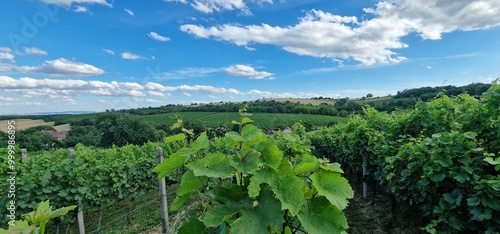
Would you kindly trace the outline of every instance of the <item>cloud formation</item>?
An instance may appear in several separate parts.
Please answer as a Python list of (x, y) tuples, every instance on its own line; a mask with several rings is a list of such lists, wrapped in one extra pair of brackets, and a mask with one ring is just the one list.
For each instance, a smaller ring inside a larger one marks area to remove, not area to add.
[(131, 16), (134, 16), (134, 12), (126, 8), (125, 7), (124, 11)]
[(264, 3), (268, 3), (272, 4), (274, 2), (271, 0), (252, 0), (248, 1), (240, 0), (163, 0), (166, 2), (176, 2), (184, 4), (188, 4), (196, 10), (204, 13), (209, 14), (216, 12), (229, 11), (236, 10), (240, 10), (243, 15), (250, 15), (252, 14), (249, 9), (245, 2), (249, 2), (254, 3), (258, 5), (262, 5)]
[(147, 34), (149, 35), (148, 36), (153, 39), (159, 41), (165, 42), (170, 40), (170, 38), (168, 37), (162, 36), (155, 32), (151, 32)]
[(415, 31), (424, 39), (433, 39), (431, 40), (441, 39), (441, 34), (451, 32), (457, 30), (462, 30), (466, 31), (484, 29), (500, 26), (500, 2), (496, 0), (431, 0), (423, 1), (401, 0), (388, 0), (377, 3), (375, 8), (363, 9), (368, 13), (372, 13), (377, 15), (381, 18), (394, 18), (404, 20), (408, 22), (408, 27)]
[(238, 64), (236, 65), (230, 66), (225, 69), (226, 74), (227, 74), (231, 76), (243, 76), (248, 77), (251, 79), (264, 79), (266, 78), (274, 75), (275, 74), (263, 71), (257, 71), (252, 67), (245, 65)]
[(0, 47), (0, 60), (8, 60), (12, 62), (14, 62), (14, 58), (15, 58), (14, 54), (13, 54), (11, 49), (8, 47)]
[(46, 55), (49, 54), (45, 51), (41, 49), (34, 47), (24, 47), (23, 49), (25, 54), (30, 55)]
[(114, 51), (113, 51), (109, 49), (103, 49), (104, 52), (111, 55), (115, 55)]
[(112, 4), (108, 3), (107, 0), (40, 0), (48, 4), (52, 4), (69, 7), (70, 6), (74, 3), (81, 4), (97, 4), (104, 5), (110, 7), (112, 7)]
[(121, 54), (121, 56), (123, 59), (134, 60), (144, 59), (144, 57), (138, 55), (130, 52), (125, 52)]
[(36, 66), (21, 66), (16, 69), (24, 73), (43, 74), (57, 76), (92, 76), (104, 74), (104, 70), (91, 65), (78, 62), (74, 62), (63, 58), (58, 58), (60, 59), (45, 61), (42, 65)]
[(77, 12), (83, 13), (88, 12), (88, 8), (84, 6), (76, 6), (74, 10), (72, 11)]
[(319, 10), (311, 10), (294, 25), (283, 27), (265, 24), (244, 26), (231, 24), (226, 24), (209, 27), (199, 25), (185, 24), (180, 27), (181, 31), (201, 38), (225, 41), (247, 48), (252, 44), (265, 44), (274, 45), (294, 54), (323, 58), (329, 58), (336, 61), (354, 60), (366, 65), (398, 63), (406, 59), (395, 51), (409, 47), (400, 40), (412, 33), (417, 33), (424, 39), (440, 39), (442, 34), (458, 30), (476, 30), (500, 26), (500, 2), (496, 0), (436, 0), (422, 1), (400, 0), (389, 0), (380, 2), (373, 8), (365, 8), (364, 11), (375, 17), (360, 21), (356, 16), (341, 16)]

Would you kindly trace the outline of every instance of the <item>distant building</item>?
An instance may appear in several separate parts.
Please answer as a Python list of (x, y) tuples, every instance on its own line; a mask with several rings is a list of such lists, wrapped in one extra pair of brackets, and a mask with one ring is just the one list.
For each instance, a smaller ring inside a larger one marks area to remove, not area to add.
[(47, 130), (49, 131), (43, 130), (42, 133), (45, 133), (50, 135), (58, 140), (62, 140), (66, 139), (68, 132), (66, 131), (56, 132), (52, 130)]

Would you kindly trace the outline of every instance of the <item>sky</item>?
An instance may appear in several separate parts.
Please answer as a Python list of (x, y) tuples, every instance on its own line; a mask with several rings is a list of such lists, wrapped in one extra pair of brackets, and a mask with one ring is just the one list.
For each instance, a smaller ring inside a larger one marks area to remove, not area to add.
[(135, 1), (113, 0), (5, 0), (0, 2), (0, 114), (21, 114), (41, 112), (82, 111), (103, 111), (107, 109), (124, 109), (164, 105), (253, 100), (265, 98), (362, 97), (370, 93), (376, 96), (385, 96), (401, 90), (426, 86), (465, 85), (476, 82), (489, 83), (500, 76), (500, 0), (494, 0), (302, 0), (147, 0)]

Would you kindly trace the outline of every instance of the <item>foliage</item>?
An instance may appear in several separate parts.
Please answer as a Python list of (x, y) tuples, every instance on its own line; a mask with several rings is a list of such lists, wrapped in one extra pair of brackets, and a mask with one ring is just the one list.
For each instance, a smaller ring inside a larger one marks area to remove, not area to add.
[[(84, 206), (98, 206), (104, 204), (111, 204), (123, 198), (133, 199), (152, 189), (157, 189), (157, 179), (155, 174), (149, 170), (157, 164), (156, 152), (158, 147), (162, 147), (166, 157), (180, 147), (176, 144), (160, 143), (148, 143), (142, 146), (130, 145), (106, 149), (76, 145), (72, 159), (68, 159), (68, 151), (64, 149), (34, 153), (28, 153), (28, 162), (20, 163), (20, 157), (15, 157), (16, 181), (16, 206), (18, 213), (27, 212), (35, 207), (38, 202), (48, 200), (60, 206), (67, 206), (80, 203)], [(6, 161), (6, 157), (1, 157), (0, 162), (0, 180), (5, 181), (9, 165)], [(4, 222), (7, 212), (2, 208), (0, 220)], [(1, 197), (0, 205), (7, 207), (6, 197)], [(0, 193), (5, 194), (5, 186), (0, 186)], [(171, 175), (169, 182), (176, 180), (175, 175)]]
[(149, 141), (154, 141), (155, 134), (154, 136), (155, 129), (150, 123), (145, 121), (144, 119), (121, 113), (116, 112), (106, 113), (102, 114), (97, 117), (97, 128), (99, 129), (101, 136), (99, 146), (106, 147), (110, 147), (114, 145), (119, 146), (123, 146), (129, 144), (143, 144)]
[(65, 207), (52, 211), (52, 206), (49, 205), (49, 201), (48, 200), (39, 203), (34, 211), (23, 215), (26, 219), (22, 221), (14, 221), (12, 225), (9, 224), (9, 229), (5, 230), (0, 228), (0, 234), (16, 234), (20, 233), (33, 234), (33, 233), (40, 234), (44, 234), (45, 232), (46, 224), (52, 219), (57, 218), (66, 214), (71, 210), (76, 209), (76, 206), (71, 206)]
[(346, 179), (341, 177), (340, 165), (316, 158), (310, 154), (310, 146), (305, 138), (293, 133), (280, 133), (270, 139), (258, 128), (250, 123), (254, 122), (242, 109), (240, 121), (234, 121), (240, 130), (226, 133), (224, 137), (210, 141), (205, 133), (201, 133), (194, 141), (188, 141), (184, 133), (165, 139), (169, 141), (182, 142), (186, 145), (153, 169), (161, 178), (181, 169), (185, 170), (171, 210), (177, 210), (191, 198), (200, 201), (206, 209), (199, 218), (191, 218), (179, 229), (179, 233), (207, 233), (215, 231), (237, 233), (270, 233), (295, 232), (299, 231), (313, 233), (342, 233), (348, 226), (342, 211), (347, 205), (347, 200), (353, 197), (353, 192)]
[(465, 94), (452, 98), (442, 95), (430, 102), (418, 102), (412, 111), (406, 112), (381, 113), (370, 107), (364, 107), (364, 116), (353, 116), (349, 121), (308, 134), (317, 151), (327, 156), (330, 160), (340, 162), (345, 168), (359, 175), (363, 164), (366, 163), (369, 177), (386, 186), (389, 193), (408, 206), (415, 208), (421, 212), (414, 215), (416, 219), (423, 218), (427, 224), (425, 230), (431, 233), (462, 233), (467, 232), (494, 233), (499, 231), (500, 223), (500, 143), (500, 87), (495, 81), (491, 87), (479, 100), (469, 95)]

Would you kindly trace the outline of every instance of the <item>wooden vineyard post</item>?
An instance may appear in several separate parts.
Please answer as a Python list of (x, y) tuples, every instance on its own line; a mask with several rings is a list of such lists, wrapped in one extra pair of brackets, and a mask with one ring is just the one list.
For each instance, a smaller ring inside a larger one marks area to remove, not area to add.
[[(85, 234), (85, 229), (83, 212), (83, 208), (80, 200), (77, 207), (77, 228), (78, 234)], [(73, 156), (75, 152), (74, 149), (68, 149), (68, 159), (73, 159)]]
[(27, 149), (21, 149), (21, 162), (27, 162)]
[[(165, 178), (163, 178), (159, 180), (159, 192), (161, 209), (162, 227), (162, 233), (168, 233), (168, 227), (169, 223), (168, 218), (168, 206), (167, 202), (166, 185)], [(157, 150), (158, 165), (159, 164), (163, 161), (163, 150), (160, 146)]]

